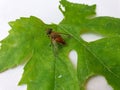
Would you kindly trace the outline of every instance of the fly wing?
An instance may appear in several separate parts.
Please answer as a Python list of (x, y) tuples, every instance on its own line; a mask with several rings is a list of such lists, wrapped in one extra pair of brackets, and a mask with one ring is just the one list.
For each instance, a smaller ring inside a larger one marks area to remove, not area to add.
[(64, 40), (59, 33), (55, 32), (52, 32), (51, 35), (52, 40), (58, 43), (60, 43), (64, 45), (65, 45), (65, 41)]
[(61, 44), (65, 45), (65, 42), (61, 36), (57, 37), (59, 38), (55, 38), (55, 40), (57, 43), (61, 43)]

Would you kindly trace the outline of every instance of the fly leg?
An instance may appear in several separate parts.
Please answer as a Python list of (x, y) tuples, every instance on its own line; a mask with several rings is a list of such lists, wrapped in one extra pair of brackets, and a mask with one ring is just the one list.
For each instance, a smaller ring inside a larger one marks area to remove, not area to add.
[(51, 44), (50, 42), (49, 47), (50, 45), (53, 51), (54, 56), (56, 57), (57, 55), (57, 51), (58, 49), (56, 41), (50, 37)]

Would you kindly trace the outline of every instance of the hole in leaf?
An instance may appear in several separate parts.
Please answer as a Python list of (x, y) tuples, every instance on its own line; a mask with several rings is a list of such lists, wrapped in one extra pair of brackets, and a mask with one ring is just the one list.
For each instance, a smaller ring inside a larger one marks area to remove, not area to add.
[(74, 50), (72, 50), (71, 52), (70, 50), (69, 57), (75, 68), (77, 67), (77, 62), (78, 56), (76, 51)]
[(113, 89), (107, 82), (105, 78), (106, 77), (100, 76), (94, 76), (96, 77), (91, 77), (87, 83), (86, 86), (86, 90), (113, 90)]
[(88, 33), (84, 33), (80, 35), (81, 38), (86, 41), (89, 42), (95, 41), (100, 39), (104, 37), (103, 36), (95, 33), (87, 32)]

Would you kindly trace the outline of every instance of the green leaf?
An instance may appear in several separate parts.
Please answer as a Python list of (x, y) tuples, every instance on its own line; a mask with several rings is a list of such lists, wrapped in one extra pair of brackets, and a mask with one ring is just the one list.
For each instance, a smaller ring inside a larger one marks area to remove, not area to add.
[[(120, 38), (120, 37), (110, 37), (112, 38), (107, 38), (99, 40), (95, 42), (92, 42), (88, 44), (87, 48), (81, 46), (81, 50), (79, 51), (78, 51), (80, 58), (79, 62), (77, 63), (79, 64), (78, 67), (79, 68), (78, 71), (79, 78), (82, 84), (85, 84), (86, 80), (87, 80), (92, 76), (96, 75), (100, 75), (105, 76), (105, 77), (110, 85), (115, 89), (113, 90), (119, 90), (120, 87), (119, 86), (120, 80), (119, 82), (120, 76), (120, 55), (119, 57), (120, 51), (120, 43), (118, 41)], [(82, 52), (82, 56), (81, 54)], [(84, 66), (85, 65), (87, 66)]]
[[(67, 23), (71, 23), (71, 25), (75, 23), (83, 23), (84, 20), (88, 17), (95, 15), (95, 11), (96, 5), (88, 6), (88, 5), (73, 3), (71, 3), (65, 0), (61, 0), (60, 2), (61, 4), (60, 9), (64, 16), (65, 16), (62, 22)], [(65, 9), (65, 11), (63, 10), (62, 9), (62, 5)], [(75, 19), (70, 19), (73, 18)]]
[[(46, 29), (50, 27), (51, 28), (57, 29), (57, 26), (55, 25), (49, 25), (45, 24), (37, 18), (32, 16), (33, 17), (27, 18), (22, 18), (10, 23), (12, 30), (10, 30), (10, 34), (7, 38), (0, 42), (2, 42), (0, 61), (1, 62), (0, 65), (1, 66), (0, 70), (2, 71), (11, 67), (19, 65), (22, 62), (26, 62), (27, 60), (27, 64), (25, 66), (23, 76), (19, 84), (19, 85), (23, 84), (27, 84), (27, 86), (28, 90), (54, 90), (52, 89), (59, 90), (63, 89), (68, 90), (72, 90), (74, 89), (79, 90), (79, 86), (77, 77), (76, 76), (77, 74), (72, 65), (68, 57), (69, 50), (66, 47), (63, 54), (62, 52), (58, 57), (54, 56), (54, 52), (52, 47), (50, 45), (51, 42), (49, 37), (46, 34)], [(23, 58), (26, 58), (27, 56), (28, 60)], [(9, 57), (10, 55), (11, 53), (11, 57)]]
[[(2, 45), (0, 51), (0, 72), (5, 71), (5, 70), (19, 65), (25, 62), (26, 64), (24, 68), (24, 72), (22, 78), (18, 85), (27, 84), (27, 90), (85, 90), (86, 85), (87, 81), (93, 76), (98, 75), (106, 76), (107, 81), (115, 90), (119, 90), (120, 86), (119, 87), (120, 79), (120, 42), (119, 44), (120, 35), (119, 37), (120, 31), (120, 19), (111, 17), (95, 17), (95, 11), (96, 5), (89, 6), (82, 4), (72, 3), (65, 0), (61, 0), (60, 3), (61, 3), (59, 8), (63, 14), (64, 18), (58, 25), (52, 24), (48, 25), (43, 22), (39, 19), (33, 16), (29, 18), (21, 18), (9, 23), (11, 27), (8, 37), (1, 41)], [(51, 39), (47, 36), (46, 31), (47, 28), (52, 28), (54, 31), (67, 34), (68, 35), (61, 35), (65, 41), (67, 45), (61, 45), (57, 43), (51, 45)], [(80, 36), (83, 33), (88, 31), (98, 33), (104, 36), (104, 38), (90, 43), (85, 42)], [(69, 58), (69, 52), (76, 49), (78, 56), (77, 71), (73, 66)], [(64, 7), (65, 11), (61, 8)]]
[[(97, 62), (95, 63), (99, 62), (101, 64), (101, 68), (104, 68), (100, 70), (100, 68), (99, 70), (98, 68), (99, 72), (96, 70), (95, 72), (104, 76), (105, 76), (108, 82), (114, 89), (115, 90), (119, 90), (120, 86), (119, 87), (120, 79), (119, 81), (120, 77), (120, 42), (117, 41), (120, 39), (120, 37), (119, 36), (115, 37), (106, 38), (102, 40), (97, 41), (89, 44), (89, 47), (92, 53), (94, 53), (95, 56), (96, 54), (96, 58)], [(101, 52), (103, 53), (100, 53)]]
[(62, 3), (61, 7), (62, 6), (65, 8), (65, 12), (60, 6), (60, 9), (62, 12), (64, 16), (64, 18), (60, 24), (62, 27), (66, 28), (71, 32), (70, 30), (73, 30), (71, 31), (75, 33), (74, 34), (78, 36), (78, 34), (81, 34), (87, 32), (92, 32), (96, 33), (101, 34), (106, 37), (109, 36), (119, 35), (120, 33), (120, 27), (119, 22), (120, 24), (120, 20), (119, 18), (115, 18), (107, 16), (103, 17), (95, 17), (95, 13), (96, 5), (88, 6), (88, 5), (73, 3), (68, 2), (65, 0), (61, 0), (61, 5)]
[(86, 27), (86, 30), (93, 31), (93, 32), (101, 34), (105, 36), (109, 36), (120, 35), (120, 19), (119, 18), (105, 17), (95, 17), (97, 18), (90, 19), (87, 21), (86, 25), (85, 29)]
[[(83, 10), (83, 14), (82, 14), (77, 11), (82, 10), (80, 9), (83, 8), (81, 4), (80, 5), (67, 2), (63, 0), (62, 1), (63, 6), (64, 4), (69, 3), (69, 6), (66, 5), (64, 8), (66, 9), (65, 13), (63, 13), (65, 17), (61, 23), (60, 23), (59, 27), (61, 27), (61, 29), (70, 34), (76, 41), (76, 42), (71, 43), (79, 43), (79, 46), (73, 47), (77, 52), (78, 54), (78, 65), (77, 69), (78, 73), (78, 77), (80, 82), (80, 90), (84, 90), (85, 88), (86, 81), (91, 77), (96, 75), (100, 75), (105, 76), (105, 77), (110, 85), (115, 89), (113, 90), (119, 90), (120, 86), (119, 87), (120, 79), (119, 81), (120, 77), (120, 56), (119, 58), (120, 50), (120, 43), (118, 42), (119, 40), (120, 27), (119, 22), (120, 24), (120, 19), (111, 17), (91, 17), (91, 13), (93, 12), (91, 9), (93, 7), (92, 5), (90, 9), (89, 8), (90, 12), (86, 17)], [(87, 31), (87, 32), (90, 31), (95, 32), (105, 36), (104, 38), (98, 41), (92, 42), (93, 43), (88, 43), (84, 41), (80, 38), (80, 34)], [(84, 10), (87, 10), (89, 6), (85, 5), (84, 5)], [(74, 14), (74, 19), (71, 19), (74, 21), (71, 21), (69, 17), (73, 17)], [(71, 6), (71, 8), (67, 8), (70, 6)], [(73, 9), (73, 14), (72, 12)], [(74, 10), (78, 10), (76, 11)], [(81, 18), (82, 16), (82, 20)]]

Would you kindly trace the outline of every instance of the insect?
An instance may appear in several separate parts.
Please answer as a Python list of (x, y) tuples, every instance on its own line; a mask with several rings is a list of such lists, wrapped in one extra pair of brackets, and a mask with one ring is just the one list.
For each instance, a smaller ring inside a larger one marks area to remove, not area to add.
[(60, 34), (61, 33), (55, 32), (50, 28), (48, 30), (47, 28), (47, 33), (48, 37), (50, 37), (52, 42), (55, 42), (60, 44), (65, 45), (66, 43)]

